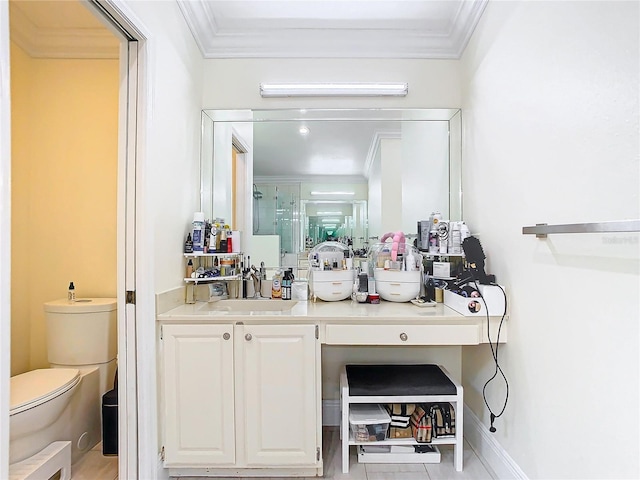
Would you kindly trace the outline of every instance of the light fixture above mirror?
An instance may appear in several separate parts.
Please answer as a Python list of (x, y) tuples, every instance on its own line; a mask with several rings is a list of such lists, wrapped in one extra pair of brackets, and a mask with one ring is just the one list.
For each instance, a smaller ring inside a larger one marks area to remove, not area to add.
[(263, 98), (276, 97), (299, 97), (340, 96), (406, 96), (408, 92), (408, 83), (260, 83), (260, 93)]

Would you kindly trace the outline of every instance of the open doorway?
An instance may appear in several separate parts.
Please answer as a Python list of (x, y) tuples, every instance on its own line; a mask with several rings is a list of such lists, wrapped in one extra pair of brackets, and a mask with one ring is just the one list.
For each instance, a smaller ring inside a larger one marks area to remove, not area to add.
[[(13, 134), (24, 138), (9, 138), (8, 115), (2, 117), (2, 144), (14, 143), (11, 161), (3, 154), (2, 173), (12, 170), (13, 206), (10, 217), (3, 210), (1, 242), (3, 262), (1, 275), (3, 287), (2, 334), (6, 333), (12, 318), (24, 318), (25, 311), (30, 321), (12, 324), (12, 330), (22, 337), (18, 340), (29, 347), (27, 356), (16, 350), (12, 360), (17, 369), (28, 370), (46, 366), (42, 317), (34, 313), (35, 321), (29, 317), (42, 296), (56, 298), (65, 295), (69, 277), (61, 266), (83, 262), (88, 272), (73, 274), (86, 281), (75, 280), (79, 296), (111, 296), (117, 298), (118, 324), (119, 408), (119, 478), (138, 478), (138, 466), (135, 289), (135, 209), (137, 140), (140, 127), (137, 116), (140, 85), (138, 55), (144, 37), (112, 1), (94, 0), (77, 4), (105, 25), (116, 41), (115, 56), (111, 65), (100, 61), (88, 69), (76, 59), (65, 58), (59, 66), (48, 61), (49, 71), (33, 64), (24, 51), (18, 52), (11, 46), (11, 60), (18, 59), (23, 62), (21, 74), (29, 87), (33, 87), (34, 71), (38, 71), (38, 95), (25, 92), (32, 102), (13, 101), (14, 106), (19, 106), (22, 123), (12, 119)], [(9, 343), (4, 335), (0, 390), (8, 392), (9, 376), (15, 372), (9, 369)], [(35, 274), (39, 265), (41, 277), (48, 275), (53, 283), (60, 284), (57, 274), (66, 276), (64, 287), (52, 294), (49, 286), (35, 285)], [(0, 479), (8, 476), (8, 434), (0, 437)], [(7, 396), (1, 398), (0, 430), (7, 432), (9, 404)], [(3, 7), (2, 42), (9, 39), (8, 20), (19, 19), (22, 12), (9, 15)], [(80, 92), (81, 87), (86, 96), (72, 108), (71, 94)], [(52, 113), (57, 101), (67, 125)], [(93, 88), (74, 83), (85, 77), (94, 81)], [(44, 118), (38, 107), (50, 102), (49, 117)], [(2, 199), (8, 199), (8, 182), (2, 182)], [(9, 48), (2, 50), (2, 65), (8, 64)], [(15, 69), (10, 76), (14, 86), (25, 87), (24, 82), (14, 79)], [(111, 78), (113, 84), (106, 87), (95, 80)], [(31, 5), (43, 4), (67, 4), (71, 2), (27, 2)], [(28, 221), (33, 209), (39, 212), (39, 220)], [(109, 118), (108, 126), (96, 120), (102, 115)], [(65, 80), (62, 71), (69, 68), (72, 74)], [(104, 137), (111, 137), (112, 143), (105, 147)], [(25, 163), (33, 158), (37, 156), (41, 163)], [(16, 250), (7, 248), (11, 236)], [(58, 88), (57, 93), (50, 94), (46, 87)], [(46, 257), (55, 263), (44, 265), (42, 259)], [(2, 90), (3, 107), (8, 93)], [(27, 198), (28, 212), (21, 210)], [(23, 296), (31, 297), (29, 302), (20, 302)], [(82, 149), (88, 145), (94, 146), (94, 151)], [(87, 104), (89, 100), (97, 101), (92, 107)], [(81, 131), (84, 122), (89, 128)], [(85, 158), (72, 160), (73, 155)], [(88, 235), (84, 237), (82, 223)]]

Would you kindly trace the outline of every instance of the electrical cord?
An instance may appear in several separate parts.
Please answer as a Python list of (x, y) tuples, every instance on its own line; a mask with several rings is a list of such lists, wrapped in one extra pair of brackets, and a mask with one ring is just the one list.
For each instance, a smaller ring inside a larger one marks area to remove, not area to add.
[[(482, 390), (484, 402), (490, 413), (490, 432), (495, 433), (496, 429), (494, 425), (495, 419), (501, 417), (506, 408), (509, 396), (509, 384), (506, 376), (499, 364), (499, 343), (500, 335), (504, 320), (506, 316), (507, 308), (507, 298), (505, 290), (501, 286), (496, 283), (489, 284), (498, 287), (503, 293), (505, 304), (503, 313), (499, 325), (494, 348), (491, 338), (490, 329), (490, 319), (488, 306), (483, 296), (479, 296), (484, 304), (487, 322), (487, 336), (492, 355), (495, 365), (495, 370), (493, 374), (485, 383)], [(498, 375), (499, 372), (502, 377), (506, 387), (506, 392), (504, 402), (502, 408), (498, 414), (495, 414), (488, 402), (486, 395), (486, 390), (488, 386)], [(476, 280), (474, 278), (474, 283), (477, 291), (480, 291)]]

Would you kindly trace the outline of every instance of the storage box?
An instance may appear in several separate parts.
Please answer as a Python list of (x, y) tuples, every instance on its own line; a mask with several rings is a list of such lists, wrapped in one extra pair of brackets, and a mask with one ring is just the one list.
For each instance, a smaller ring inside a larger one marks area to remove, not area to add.
[[(444, 290), (444, 304), (450, 308), (465, 316), (487, 316), (487, 306), (489, 316), (502, 316), (505, 312), (505, 298), (502, 289), (495, 285), (479, 285), (479, 291), (482, 297), (466, 297), (454, 293), (450, 290)], [(476, 286), (471, 284), (474, 288)]]
[(376, 268), (374, 272), (376, 291), (383, 300), (395, 302), (407, 302), (417, 297), (420, 292), (420, 283), (422, 275), (421, 271), (409, 271), (387, 270)]
[(309, 279), (309, 286), (311, 293), (314, 298), (319, 298), (325, 301), (339, 301), (344, 300), (350, 297), (353, 290), (353, 285), (355, 277), (355, 270), (330, 270), (324, 271), (311, 269)]
[(437, 262), (433, 261), (433, 277), (438, 278), (442, 278), (446, 279), (451, 277), (451, 264), (448, 262)]
[(386, 439), (389, 426), (391, 420), (390, 416), (384, 407), (378, 404), (351, 404), (349, 411), (349, 422), (353, 437), (356, 442), (381, 441)]

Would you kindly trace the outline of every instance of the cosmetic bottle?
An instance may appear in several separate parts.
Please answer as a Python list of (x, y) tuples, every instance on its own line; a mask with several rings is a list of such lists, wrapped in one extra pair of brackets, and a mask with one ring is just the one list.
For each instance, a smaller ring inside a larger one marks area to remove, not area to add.
[(220, 238), (219, 251), (225, 253), (227, 252), (227, 233), (226, 229), (223, 228), (220, 233)]
[(75, 293), (75, 288), (73, 282), (70, 282), (68, 289), (68, 301), (71, 302), (75, 302), (76, 298)]
[(189, 259), (188, 262), (186, 269), (186, 278), (191, 278), (193, 271), (193, 264), (192, 259)]
[(185, 242), (184, 251), (184, 253), (193, 253), (193, 243), (192, 238), (190, 233), (189, 233)]
[(197, 253), (203, 253), (204, 249), (205, 220), (203, 212), (195, 212), (194, 215), (192, 224), (193, 228), (192, 233), (193, 247), (193, 251)]

